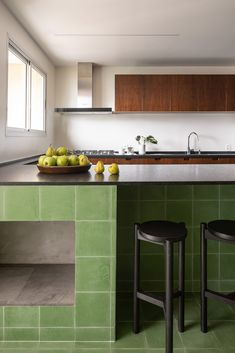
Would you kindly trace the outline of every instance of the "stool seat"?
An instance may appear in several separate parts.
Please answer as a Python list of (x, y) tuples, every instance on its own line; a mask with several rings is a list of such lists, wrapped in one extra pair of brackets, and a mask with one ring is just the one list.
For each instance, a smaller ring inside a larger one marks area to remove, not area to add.
[(163, 242), (168, 240), (173, 241), (178, 241), (182, 240), (186, 237), (187, 233), (187, 231), (184, 223), (179, 223), (168, 221), (147, 221), (149, 222), (145, 222), (138, 225), (138, 229), (141, 236), (142, 236), (148, 240), (154, 242)]
[(212, 221), (207, 224), (207, 228), (212, 235), (221, 239), (224, 240), (235, 242), (235, 221), (231, 220), (214, 220), (216, 221)]

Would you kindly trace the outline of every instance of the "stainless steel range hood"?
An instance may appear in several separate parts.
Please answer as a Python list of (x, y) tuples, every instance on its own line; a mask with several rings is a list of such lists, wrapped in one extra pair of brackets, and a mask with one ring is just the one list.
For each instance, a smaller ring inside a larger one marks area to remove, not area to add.
[(78, 63), (77, 66), (76, 81), (77, 79), (77, 91), (74, 96), (77, 97), (76, 101), (72, 107), (67, 106), (65, 107), (59, 107), (55, 108), (55, 112), (63, 114), (69, 114), (67, 113), (74, 114), (108, 114), (112, 113), (112, 108), (106, 107), (93, 107), (92, 99), (93, 97), (93, 63)]

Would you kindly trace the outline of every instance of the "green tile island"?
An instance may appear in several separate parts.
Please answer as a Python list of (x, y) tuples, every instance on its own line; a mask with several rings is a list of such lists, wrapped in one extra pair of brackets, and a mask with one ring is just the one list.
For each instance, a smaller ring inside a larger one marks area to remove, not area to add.
[[(178, 221), (185, 221), (189, 232), (186, 242), (186, 287), (188, 292), (197, 292), (199, 288), (199, 222), (220, 218), (235, 219), (235, 165), (156, 165), (120, 166), (120, 176), (111, 176), (106, 172), (102, 175), (95, 175), (93, 167), (89, 173), (73, 175), (46, 175), (38, 173), (36, 166), (20, 162), (0, 166), (0, 221), (70, 221), (75, 222), (75, 296), (74, 305), (62, 306), (0, 306), (0, 341), (36, 341), (40, 342), (55, 341), (83, 342), (94, 341), (115, 341), (116, 320), (122, 300), (131, 296), (133, 265), (133, 223), (154, 219), (164, 219)], [(209, 249), (209, 285), (214, 289), (222, 291), (235, 290), (235, 249), (223, 244), (211, 243)], [(162, 291), (164, 282), (162, 248), (151, 247), (146, 243), (142, 248), (141, 256), (145, 258), (141, 279), (143, 289), (154, 291)]]

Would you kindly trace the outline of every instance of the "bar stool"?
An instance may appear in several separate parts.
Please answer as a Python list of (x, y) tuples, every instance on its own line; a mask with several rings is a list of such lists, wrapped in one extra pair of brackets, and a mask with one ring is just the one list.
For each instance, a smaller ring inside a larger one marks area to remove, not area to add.
[[(139, 322), (139, 304), (140, 300), (146, 301), (162, 308), (164, 312), (166, 324), (166, 353), (173, 353), (173, 299), (177, 297), (179, 298), (179, 305), (178, 328), (180, 332), (184, 332), (184, 289), (185, 267), (185, 239), (187, 234), (187, 230), (184, 223), (178, 223), (167, 221), (150, 221), (139, 224), (135, 224), (135, 243), (134, 266), (134, 320), (133, 329), (134, 333), (138, 333), (140, 331)], [(140, 244), (141, 240), (147, 242), (164, 246), (165, 254), (165, 292), (163, 296), (153, 294), (141, 291), (139, 287), (140, 267)], [(173, 284), (173, 260), (174, 251), (173, 247), (175, 242), (179, 243), (179, 283), (178, 290), (174, 293)]]
[(235, 244), (235, 221), (229, 220), (217, 220), (207, 223), (201, 223), (200, 230), (201, 245), (200, 243), (201, 251), (201, 287), (200, 292), (201, 300), (201, 331), (206, 333), (208, 329), (207, 320), (207, 298), (210, 298), (221, 301), (228, 304), (235, 304), (235, 293), (224, 294), (211, 290), (207, 289), (207, 240), (220, 241)]

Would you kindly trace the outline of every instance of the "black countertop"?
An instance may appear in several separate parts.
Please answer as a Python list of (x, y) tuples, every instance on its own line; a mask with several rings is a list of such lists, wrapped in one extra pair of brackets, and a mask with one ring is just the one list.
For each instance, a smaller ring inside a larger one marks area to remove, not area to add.
[[(93, 165), (88, 173), (80, 174), (54, 175), (48, 175), (39, 173), (36, 165), (32, 164), (25, 164), (26, 160), (8, 165), (2, 165), (0, 168), (0, 185), (74, 185), (111, 184), (115, 185), (122, 184), (140, 183), (179, 184), (235, 184), (235, 165), (231, 164), (215, 165), (198, 165), (194, 164), (188, 165), (123, 165), (119, 166), (120, 170), (120, 174), (110, 176), (106, 168), (104, 175), (96, 175), (94, 171)], [(34, 161), (29, 159), (27, 163)]]
[(154, 158), (158, 159), (163, 158), (203, 158), (212, 158), (210, 157), (218, 158), (235, 157), (235, 151), (202, 151), (199, 153), (193, 153), (189, 154), (185, 151), (147, 151), (144, 155), (140, 155), (136, 152), (132, 154), (126, 154), (128, 153), (122, 154), (117, 153), (111, 154), (97, 154), (93, 153), (88, 155), (88, 157), (93, 158), (123, 158), (127, 159), (144, 158)]

